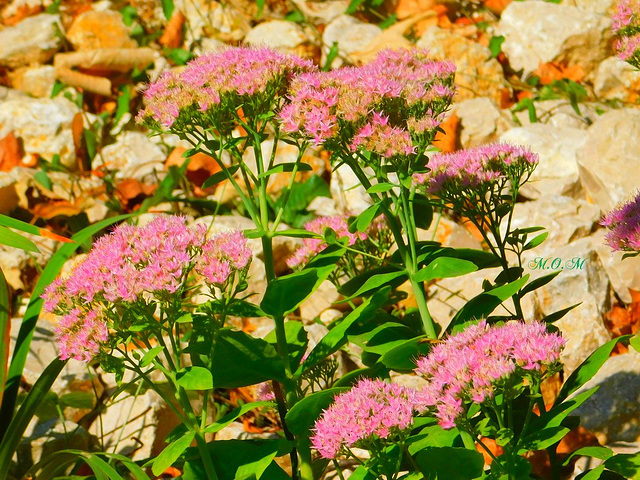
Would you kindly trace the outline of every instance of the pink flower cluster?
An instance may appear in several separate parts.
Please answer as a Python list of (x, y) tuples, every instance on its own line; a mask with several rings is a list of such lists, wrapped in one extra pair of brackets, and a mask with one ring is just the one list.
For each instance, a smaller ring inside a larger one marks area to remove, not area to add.
[(640, 0), (620, 0), (617, 5), (617, 9), (613, 17), (612, 29), (617, 38), (614, 46), (620, 58), (640, 68)]
[[(43, 310), (60, 316), (56, 329), (57, 339), (62, 359), (71, 358), (87, 361), (99, 351), (99, 345), (107, 340), (107, 320), (104, 314), (113, 303), (138, 301), (146, 294), (174, 293), (184, 284), (188, 273), (194, 265), (201, 271), (206, 280), (217, 284), (207, 275), (213, 271), (217, 275), (214, 279), (224, 282), (234, 269), (244, 269), (248, 263), (246, 240), (241, 232), (224, 234), (205, 242), (206, 227), (202, 224), (193, 228), (186, 227), (186, 218), (167, 215), (161, 215), (142, 227), (125, 224), (119, 226), (112, 233), (97, 240), (92, 249), (66, 278), (58, 278), (46, 288), (43, 295)], [(226, 265), (227, 269), (220, 273), (220, 265)]]
[[(298, 73), (314, 70), (313, 64), (294, 55), (283, 54), (269, 48), (240, 47), (222, 49), (216, 52), (204, 55), (192, 61), (182, 70), (178, 72), (169, 71), (164, 74), (154, 83), (150, 84), (144, 95), (147, 107), (137, 116), (139, 121), (148, 121), (166, 128), (171, 128), (178, 119), (193, 120), (200, 114), (205, 119), (217, 109), (225, 99), (232, 102), (227, 108), (232, 114), (246, 102), (247, 97), (265, 95), (268, 101), (277, 95), (283, 95), (291, 78)], [(232, 97), (240, 97), (234, 102)]]
[[(368, 236), (362, 232), (350, 233), (348, 230), (348, 215), (338, 215), (334, 216), (319, 217), (305, 224), (304, 227), (307, 231), (322, 235), (326, 227), (336, 232), (338, 238), (347, 237), (350, 246), (354, 245), (358, 239), (365, 240)], [(322, 251), (327, 245), (322, 239), (316, 238), (303, 238), (303, 244), (287, 261), (287, 265), (292, 268), (308, 262), (316, 255)]]
[(202, 254), (198, 259), (195, 266), (195, 270), (203, 276), (208, 283), (221, 286), (229, 279), (233, 271), (242, 271), (247, 267), (251, 259), (252, 252), (247, 245), (246, 239), (241, 231), (232, 231), (220, 234), (205, 243), (202, 247)]
[[(331, 140), (338, 143), (348, 132), (357, 133), (357, 143), (349, 143), (352, 149), (367, 145), (366, 139), (384, 152), (375, 137), (384, 131), (386, 143), (399, 144), (401, 148), (391, 148), (390, 153), (410, 150), (404, 145), (410, 137), (407, 127), (407, 118), (412, 118), (414, 127), (419, 124), (422, 133), (429, 127), (435, 128), (442, 119), (441, 115), (448, 107), (454, 94), (453, 83), (454, 64), (450, 62), (438, 62), (427, 59), (427, 51), (416, 49), (412, 50), (382, 51), (372, 62), (359, 67), (342, 68), (329, 72), (317, 72), (300, 75), (292, 82), (290, 103), (283, 108), (280, 115), (284, 131), (311, 138), (317, 146)], [(400, 116), (393, 126), (389, 125), (388, 117), (393, 111)], [(421, 120), (426, 117), (430, 118), (427, 122)], [(400, 137), (394, 140), (391, 136)]]
[(336, 396), (334, 404), (324, 411), (321, 418), (316, 421), (313, 435), (311, 439), (312, 445), (324, 458), (335, 459), (343, 451), (343, 446), (348, 448), (376, 438), (385, 439), (403, 432), (412, 425), (416, 392), (412, 389), (380, 380), (362, 379), (349, 391)]
[(385, 157), (390, 158), (399, 155), (409, 155), (416, 150), (408, 131), (401, 128), (389, 125), (389, 117), (385, 117), (375, 111), (371, 121), (363, 126), (355, 135), (351, 144), (351, 150), (355, 152), (360, 147), (368, 151), (377, 153)]
[(634, 199), (612, 211), (602, 219), (601, 224), (610, 230), (606, 237), (607, 244), (614, 250), (627, 251), (640, 251), (640, 193), (638, 193)]
[(481, 403), (494, 396), (501, 380), (515, 373), (534, 372), (557, 362), (565, 342), (561, 336), (555, 333), (548, 333), (544, 324), (536, 322), (529, 324), (517, 321), (496, 327), (490, 327), (483, 321), (451, 337), (434, 347), (428, 356), (421, 357), (417, 362), (416, 372), (429, 382), (419, 394), (417, 400), (420, 411), (433, 411), (444, 429), (454, 428), (457, 420), (464, 412), (464, 402)]
[(538, 156), (524, 147), (497, 143), (451, 153), (437, 154), (429, 161), (428, 166), (430, 171), (426, 173), (414, 174), (414, 180), (420, 184), (425, 183), (429, 191), (436, 194), (441, 193), (455, 192), (468, 187), (477, 187), (482, 184), (490, 183), (499, 178), (507, 177), (514, 181), (519, 183), (522, 175), (532, 172), (538, 162)]

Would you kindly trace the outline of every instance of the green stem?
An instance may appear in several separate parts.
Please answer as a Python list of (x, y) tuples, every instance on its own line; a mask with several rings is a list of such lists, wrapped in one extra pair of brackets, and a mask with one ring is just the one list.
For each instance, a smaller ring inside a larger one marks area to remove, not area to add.
[(206, 441), (203, 436), (201, 432), (197, 429), (195, 437), (198, 449), (204, 465), (208, 480), (219, 480), (215, 470), (207, 445)]

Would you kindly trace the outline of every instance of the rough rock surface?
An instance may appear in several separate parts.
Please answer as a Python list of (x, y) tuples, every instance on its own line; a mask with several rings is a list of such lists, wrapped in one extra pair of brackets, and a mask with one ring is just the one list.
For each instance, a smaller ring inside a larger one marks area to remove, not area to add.
[(343, 62), (340, 56), (349, 61), (352, 54), (367, 50), (367, 46), (377, 37), (383, 32), (378, 26), (366, 23), (348, 15), (341, 15), (328, 24), (325, 29), (322, 38), (324, 48), (323, 53), (323, 63), (328, 53), (334, 42), (337, 42), (339, 50), (339, 56), (333, 63), (334, 68), (340, 66)]
[(601, 62), (595, 72), (593, 81), (595, 94), (600, 98), (608, 100), (618, 99), (631, 103), (636, 103), (640, 94), (640, 72), (629, 64), (616, 57), (610, 57)]
[(61, 28), (59, 16), (45, 13), (26, 18), (16, 25), (0, 30), (0, 66), (15, 68), (28, 65), (47, 63), (61, 46), (61, 40), (58, 34)]
[(38, 99), (25, 98), (4, 101), (0, 106), (0, 139), (13, 131), (17, 138), (21, 138), (23, 142), (25, 153), (39, 155), (50, 162), (55, 155), (60, 155), (60, 164), (74, 171), (77, 167), (75, 148), (72, 131), (72, 123), (75, 116), (81, 112), (75, 104), (65, 98), (47, 99)]
[(536, 70), (540, 63), (560, 61), (570, 65), (579, 65), (587, 72), (592, 71), (603, 58), (607, 57), (607, 42), (602, 33), (610, 24), (610, 20), (604, 16), (589, 12), (570, 5), (558, 4), (535, 0), (510, 3), (503, 12), (498, 27), (498, 32), (506, 38), (501, 48), (508, 58), (512, 67), (516, 70), (522, 69), (527, 73)]
[(577, 161), (579, 148), (586, 144), (588, 136), (584, 130), (568, 127), (556, 127), (545, 124), (533, 124), (523, 127), (514, 128), (501, 135), (500, 141), (529, 146), (531, 150), (539, 155), (539, 163), (527, 185), (527, 189), (533, 189), (541, 195), (573, 195), (579, 187)]
[(601, 442), (610, 443), (622, 441), (631, 442), (640, 442), (640, 354), (631, 348), (629, 352), (609, 358), (595, 376), (580, 389), (578, 393), (599, 386), (599, 390), (573, 413), (581, 416), (581, 425), (595, 433)]
[(460, 124), (460, 143), (463, 148), (469, 148), (496, 141), (500, 135), (513, 126), (513, 122), (508, 114), (498, 108), (493, 100), (486, 97), (480, 97), (462, 101), (454, 104), (453, 109), (459, 118)]
[(129, 30), (124, 23), (122, 16), (119, 12), (111, 10), (106, 10), (100, 11), (91, 10), (82, 13), (75, 18), (67, 33), (67, 38), (76, 50), (84, 50), (106, 48), (132, 48), (138, 45), (129, 35)]
[(296, 47), (299, 47), (308, 41), (308, 40), (301, 26), (295, 23), (283, 20), (273, 20), (259, 24), (250, 30), (244, 39), (244, 43), (256, 45), (266, 45), (284, 51), (296, 51)]
[(112, 170), (117, 170), (116, 178), (134, 178), (140, 180), (144, 180), (146, 176), (154, 180), (156, 173), (164, 171), (164, 163), (166, 156), (162, 148), (147, 135), (141, 132), (129, 131), (125, 131), (118, 137), (116, 142), (103, 148), (100, 158), (107, 169)]
[(51, 96), (52, 91), (55, 81), (55, 68), (51, 65), (45, 65), (41, 66), (27, 67), (15, 71), (11, 76), (12, 86), (17, 89), (35, 97), (42, 98), (47, 98)]
[(487, 97), (496, 102), (500, 101), (502, 87), (504, 83), (504, 74), (501, 66), (496, 60), (491, 58), (491, 53), (488, 48), (470, 40), (452, 30), (442, 29), (436, 26), (432, 26), (427, 30), (417, 43), (417, 47), (429, 49), (429, 56), (439, 60), (454, 59), (456, 66), (455, 82), (458, 89), (455, 100), (461, 101), (477, 97)]
[(629, 168), (640, 163), (640, 110), (633, 108), (625, 108), (604, 113), (588, 130), (588, 138), (577, 152), (578, 164), (581, 183), (589, 198), (600, 207), (603, 212), (611, 210), (619, 203), (627, 200), (637, 189), (640, 184), (640, 179), (637, 168)]

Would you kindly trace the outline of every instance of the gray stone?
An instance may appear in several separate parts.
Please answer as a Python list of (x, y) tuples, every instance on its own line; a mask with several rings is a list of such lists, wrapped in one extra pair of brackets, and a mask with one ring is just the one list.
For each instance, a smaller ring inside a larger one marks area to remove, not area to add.
[(581, 424), (586, 428), (596, 434), (602, 443), (624, 442), (640, 442), (640, 354), (632, 349), (626, 353), (610, 357), (592, 379), (587, 382), (577, 393), (599, 386), (599, 390), (573, 413), (581, 417)]
[(62, 29), (59, 15), (54, 15), (44, 13), (26, 18), (16, 25), (0, 30), (0, 65), (12, 68), (34, 64), (43, 64), (49, 61), (61, 46), (61, 37), (59, 33)]
[(15, 88), (35, 97), (42, 98), (50, 98), (55, 81), (55, 68), (51, 65), (42, 65), (40, 66), (29, 67), (18, 70), (11, 75), (12, 84)]
[(574, 195), (579, 188), (577, 159), (579, 148), (586, 144), (588, 136), (586, 131), (569, 127), (556, 127), (545, 124), (533, 124), (523, 127), (514, 128), (502, 134), (499, 141), (528, 146), (535, 153), (539, 155), (539, 163), (526, 186), (540, 195)]
[(368, 46), (383, 32), (378, 26), (363, 22), (349, 15), (341, 15), (328, 24), (325, 29), (322, 37), (323, 49), (323, 56), (322, 63), (324, 63), (327, 55), (334, 42), (337, 42), (339, 55), (333, 62), (333, 67), (338, 67), (343, 63), (343, 59), (351, 63), (356, 61), (351, 56), (359, 52), (366, 51)]
[(21, 440), (17, 450), (17, 464), (13, 474), (21, 478), (31, 466), (59, 451), (66, 449), (76, 449), (88, 452), (92, 444), (92, 439), (87, 431), (68, 419), (62, 423), (57, 417), (40, 423), (37, 418), (33, 418)]
[(256, 45), (265, 45), (283, 51), (293, 51), (298, 47), (309, 41), (302, 28), (297, 24), (289, 21), (281, 20), (270, 20), (256, 26), (249, 31), (244, 39), (244, 43)]
[(362, 212), (371, 205), (372, 201), (369, 195), (349, 166), (342, 165), (332, 171), (330, 188), (333, 199), (335, 200), (339, 210), (356, 215)]
[(616, 57), (609, 57), (600, 63), (594, 74), (593, 87), (594, 85), (594, 92), (598, 98), (609, 100), (620, 100), (631, 103), (636, 103), (639, 97), (640, 85), (640, 71), (628, 63)]
[(102, 150), (98, 159), (102, 161), (105, 168), (109, 170), (117, 170), (115, 177), (119, 179), (133, 178), (141, 181), (157, 179), (157, 175), (164, 170), (164, 162), (167, 156), (161, 147), (144, 133), (133, 131), (124, 131), (117, 138), (115, 143), (105, 146)]
[(633, 108), (626, 108), (608, 112), (602, 115), (589, 129), (587, 139), (577, 152), (580, 181), (589, 198), (604, 212), (611, 210), (619, 203), (627, 200), (640, 184), (638, 169), (632, 166), (640, 164), (640, 110)]
[(463, 148), (470, 148), (496, 141), (500, 135), (513, 126), (513, 122), (508, 114), (498, 108), (492, 99), (485, 97), (479, 97), (462, 101), (453, 105), (453, 110), (457, 115), (460, 122), (460, 143)]
[(607, 42), (602, 33), (611, 23), (607, 17), (579, 9), (573, 6), (534, 0), (510, 3), (502, 13), (498, 26), (498, 33), (506, 38), (501, 48), (515, 70), (523, 69), (526, 74), (537, 69), (540, 63), (558, 61), (570, 65), (579, 65), (588, 73), (594, 69), (600, 61), (606, 57)]
[(430, 26), (417, 43), (417, 47), (429, 49), (429, 57), (440, 60), (453, 60), (456, 65), (455, 83), (458, 88), (455, 99), (461, 101), (477, 97), (488, 97), (495, 102), (499, 102), (501, 97), (501, 88), (504, 84), (504, 74), (501, 66), (496, 59), (491, 58), (491, 53), (488, 48), (475, 41), (469, 39), (450, 29), (443, 29), (436, 26)]
[(516, 205), (511, 225), (512, 229), (539, 226), (545, 227), (549, 235), (543, 244), (554, 247), (563, 246), (580, 238), (587, 237), (597, 228), (597, 224), (600, 218), (600, 213), (597, 207), (581, 199), (575, 199), (558, 195), (556, 196), (544, 196), (535, 201), (520, 203)]
[(564, 363), (566, 375), (571, 373), (590, 353), (611, 338), (603, 323), (603, 314), (610, 310), (611, 285), (595, 250), (590, 236), (562, 246), (555, 246), (544, 244), (523, 254), (523, 266), (526, 273), (531, 275), (531, 280), (547, 275), (558, 269), (562, 272), (551, 281), (528, 296), (526, 319), (531, 317), (540, 320), (546, 316), (575, 304), (581, 303), (555, 323), (567, 341), (560, 360)]
[(298, 7), (305, 17), (306, 19), (318, 24), (328, 24), (337, 17), (343, 14), (347, 9), (349, 5), (349, 0), (318, 0), (314, 1), (304, 0), (293, 0), (293, 3)]
[(64, 98), (48, 99), (34, 99), (26, 97), (6, 100), (0, 106), (0, 139), (12, 132), (23, 141), (25, 153), (39, 155), (49, 161), (56, 155), (60, 155), (60, 164), (72, 170), (77, 169), (77, 164), (72, 131), (73, 119), (80, 111), (75, 104)]
[(617, 251), (613, 252), (611, 248), (606, 244), (605, 240), (606, 230), (598, 230), (592, 237), (595, 249), (606, 273), (617, 296), (626, 304), (632, 303), (632, 297), (629, 289), (640, 291), (640, 257), (633, 257), (622, 259), (624, 252)]

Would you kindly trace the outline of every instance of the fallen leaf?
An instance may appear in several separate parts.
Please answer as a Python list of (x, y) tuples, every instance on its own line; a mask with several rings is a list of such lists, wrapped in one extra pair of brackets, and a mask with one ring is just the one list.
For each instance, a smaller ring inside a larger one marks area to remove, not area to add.
[(114, 194), (126, 212), (131, 212), (136, 210), (144, 200), (152, 195), (157, 188), (157, 185), (151, 185), (142, 183), (135, 179), (126, 179), (116, 183)]
[(82, 209), (66, 200), (54, 200), (44, 203), (39, 203), (29, 210), (37, 218), (41, 218), (45, 220), (50, 220), (58, 216), (63, 216), (70, 217), (82, 213)]
[(395, 9), (395, 13), (398, 20), (403, 20), (410, 17), (424, 12), (432, 9), (436, 4), (436, 0), (399, 0)]
[(583, 81), (585, 74), (584, 69), (578, 65), (567, 66), (554, 62), (549, 62), (545, 63), (540, 63), (537, 69), (533, 73), (539, 77), (541, 84), (548, 85), (556, 81), (566, 79), (578, 82)]
[(70, 239), (66, 237), (61, 236), (54, 233), (49, 230), (44, 228), (40, 228), (40, 235), (46, 238), (48, 238), (65, 243), (76, 243), (75, 241)]
[(486, 8), (493, 13), (499, 16), (504, 10), (511, 2), (511, 0), (484, 0), (483, 3)]
[[(498, 457), (504, 453), (503, 448), (493, 439), (486, 437), (481, 437), (480, 441), (491, 453), (494, 457)], [(491, 465), (493, 461), (492, 456), (479, 444), (481, 443), (476, 443), (476, 450), (483, 455), (484, 459), (486, 465)]]
[(176, 478), (180, 477), (183, 473), (178, 469), (174, 467), (169, 467), (157, 478)]
[(183, 31), (186, 18), (182, 12), (178, 10), (172, 16), (166, 25), (164, 32), (158, 40), (160, 44), (168, 48), (179, 48), (183, 42)]
[(0, 141), (0, 171), (8, 171), (21, 164), (21, 161), (24, 155), (24, 152), (21, 144), (12, 131)]
[(434, 145), (446, 153), (452, 152), (457, 150), (458, 140), (458, 133), (459, 119), (456, 113), (454, 112), (442, 122), (440, 126), (444, 131), (444, 133), (440, 132), (437, 133), (434, 140)]
[(19, 6), (16, 11), (16, 13), (8, 17), (3, 20), (4, 25), (8, 26), (12, 26), (16, 25), (26, 18), (37, 14), (43, 11), (42, 5), (37, 4), (32, 6), (27, 3)]
[[(216, 187), (213, 186), (205, 190), (200, 189), (204, 182), (212, 175), (222, 170), (217, 162), (212, 157), (200, 152), (191, 156), (185, 174), (187, 178), (194, 188), (194, 195), (204, 197), (214, 192)], [(165, 167), (175, 166), (180, 167), (186, 159), (183, 155), (186, 149), (182, 147), (175, 147), (165, 162)]]

